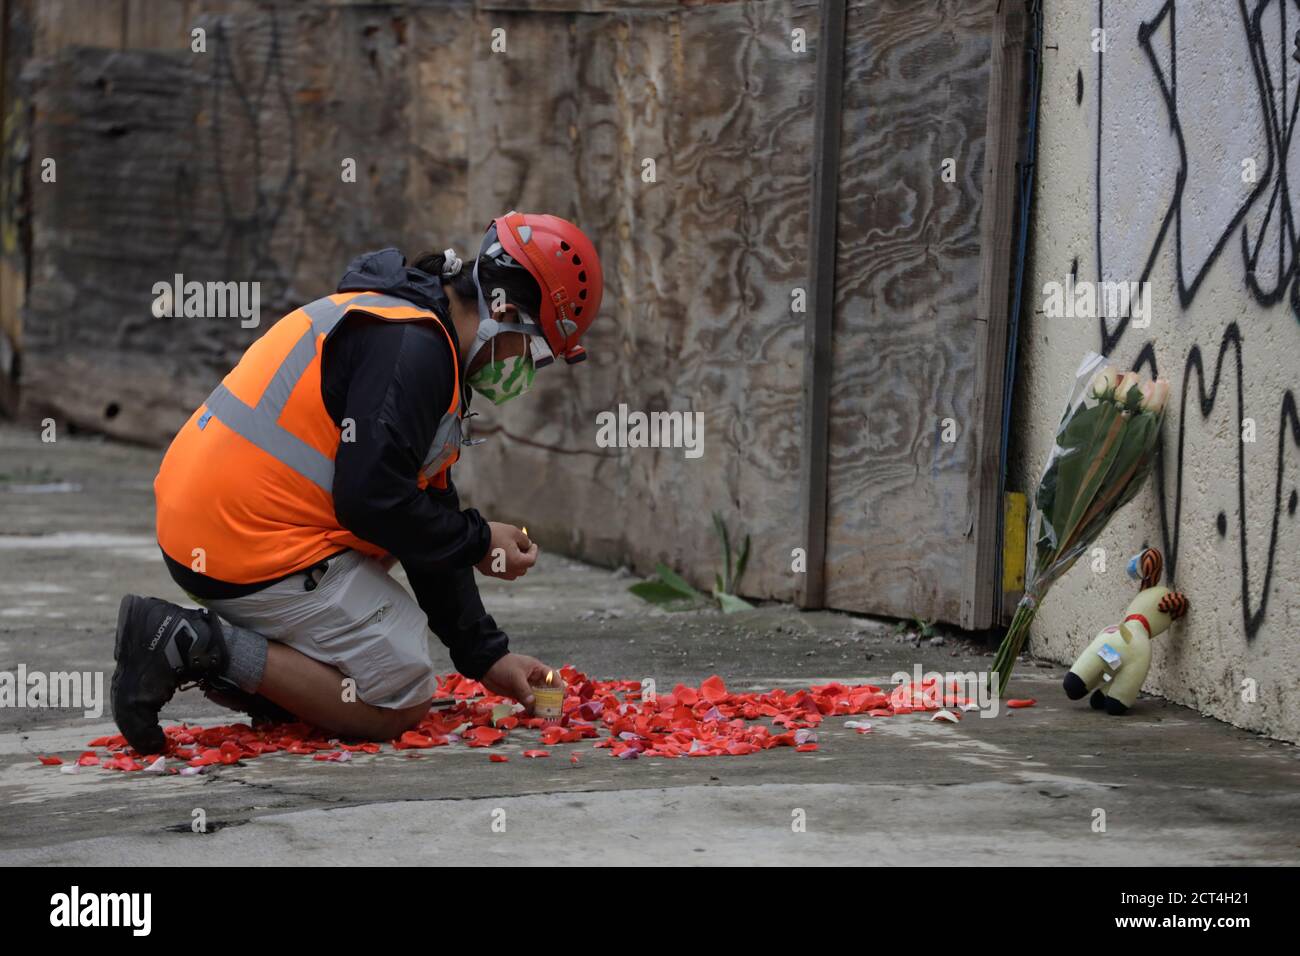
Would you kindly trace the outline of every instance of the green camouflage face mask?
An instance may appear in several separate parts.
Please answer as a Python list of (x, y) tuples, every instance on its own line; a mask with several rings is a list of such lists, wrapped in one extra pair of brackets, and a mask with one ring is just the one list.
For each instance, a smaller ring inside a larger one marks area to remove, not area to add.
[(506, 359), (490, 361), (468, 379), (469, 386), (495, 404), (500, 405), (527, 392), (533, 383), (535, 369), (528, 357), (524, 354)]

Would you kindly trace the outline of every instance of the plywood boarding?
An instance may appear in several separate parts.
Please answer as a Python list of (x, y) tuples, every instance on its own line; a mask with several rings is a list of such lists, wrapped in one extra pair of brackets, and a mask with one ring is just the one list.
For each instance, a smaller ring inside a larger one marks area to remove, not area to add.
[[(972, 398), (977, 390), (974, 321), (979, 286), (981, 189), (993, 1), (956, 3), (939, 0), (855, 0), (848, 10), (836, 300), (831, 408), (826, 600), (832, 607), (959, 621), (965, 539), (971, 528)], [(957, 159), (956, 183), (940, 181), (943, 158)], [(956, 421), (957, 441), (945, 445), (940, 435), (946, 418)]]
[(590, 13), (652, 13), (699, 6), (734, 3), (738, 0), (472, 0), (478, 9), (488, 11), (540, 12), (557, 13), (571, 12)]
[(609, 12), (642, 13), (669, 10), (687, 5), (683, 0), (473, 0), (479, 10), (497, 12), (570, 13), (605, 13)]
[(25, 310), (22, 390), (26, 406), (80, 425), (153, 442), (166, 439), (156, 421), (168, 421), (171, 403), (196, 404), (203, 396), (201, 383), (188, 379), (185, 368), (199, 373), (205, 360), (219, 359), (229, 338), (215, 325), (156, 320), (151, 313), (154, 283), (186, 270), (192, 260), (182, 261), (188, 223), (178, 200), (179, 171), (195, 166), (193, 86), (185, 63), (168, 55), (64, 47), (41, 61), (32, 83), (35, 102), (32, 155), (54, 161), (55, 182), (32, 181), (32, 284)]
[(52, 56), (67, 47), (82, 46), (121, 49), (124, 41), (124, 20), (127, 9), (126, 0), (39, 0), (36, 4), (36, 22), (34, 54), (41, 58)]
[(29, 207), (30, 118), (31, 104), (20, 80), (21, 71), (30, 58), (33, 39), (32, 9), (29, 0), (11, 1), (3, 5), (5, 20), (0, 51), (0, 107), (3, 111), (3, 124), (0, 139), (0, 414), (14, 415), (18, 406), (16, 376), (19, 372), (22, 335), (22, 310), (26, 295), (30, 228)]
[[(29, 294), (22, 395), (29, 409), (133, 440), (164, 444), (256, 335), (288, 309), (332, 290), (346, 262), (359, 251), (395, 243), (411, 250), (467, 240), (464, 78), (472, 14), (466, 5), (425, 5), (411, 11), (347, 6), (275, 7), (235, 2), (195, 4), (194, 23), (208, 30), (208, 52), (94, 49), (59, 46), (44, 32), (55, 52), (35, 62), (33, 154), (58, 160), (58, 182), (33, 191), (33, 270), (41, 278)], [(238, 318), (157, 320), (151, 313), (154, 284), (179, 274), (194, 281), (258, 281), (264, 324), (244, 330)], [(356, 160), (356, 182), (343, 181), (343, 160)]]
[[(490, 439), (464, 456), (460, 483), (484, 509), (524, 521), (541, 542), (603, 560), (630, 560), (643, 571), (662, 559), (701, 585), (710, 584), (719, 559), (709, 517), (714, 509), (755, 539), (746, 593), (790, 597), (795, 589), (789, 552), (799, 544), (798, 497), (802, 325), (790, 312), (791, 290), (806, 281), (813, 57), (791, 52), (790, 30), (816, 27), (813, 4), (763, 3), (700, 7), (665, 16), (611, 15), (571, 18), (491, 13), (491, 23), (506, 25), (511, 54), (474, 60), (476, 135), (471, 138), (471, 208), (483, 223), (501, 208), (551, 209), (580, 223), (595, 236), (606, 273), (605, 303), (585, 367), (541, 372), (532, 401), (484, 411), (478, 433)], [(680, 449), (597, 448), (595, 415), (622, 403), (633, 409), (701, 411), (705, 422), (704, 456), (688, 460)], [(657, 183), (642, 182), (643, 159), (656, 159)], [(567, 62), (575, 73), (556, 73)]]

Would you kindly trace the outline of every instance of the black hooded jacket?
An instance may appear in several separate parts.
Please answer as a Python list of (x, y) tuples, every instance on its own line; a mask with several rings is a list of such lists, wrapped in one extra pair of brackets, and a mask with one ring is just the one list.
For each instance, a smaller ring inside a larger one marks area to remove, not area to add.
[[(354, 312), (327, 339), (322, 356), (322, 396), (328, 413), (339, 428), (348, 419), (354, 430), (353, 441), (340, 441), (334, 463), (333, 498), (339, 523), (360, 538), (384, 549), (400, 561), (431, 629), (448, 648), (457, 671), (476, 680), (507, 651), (508, 639), (482, 605), (472, 569), (488, 553), (491, 530), (475, 509), (461, 510), (456, 490), (418, 489), (417, 478), (440, 418), (451, 403), (455, 379), (452, 351), (443, 332), (426, 322), (391, 322)], [(390, 248), (354, 258), (338, 286), (338, 292), (373, 291), (396, 296), (437, 313), (457, 350), (460, 346), (439, 279), (407, 266), (400, 251)], [(178, 584), (197, 598), (230, 598), (254, 592), (276, 581), (239, 585), (220, 582), (167, 558), (168, 567)], [(469, 403), (468, 387), (461, 401)]]

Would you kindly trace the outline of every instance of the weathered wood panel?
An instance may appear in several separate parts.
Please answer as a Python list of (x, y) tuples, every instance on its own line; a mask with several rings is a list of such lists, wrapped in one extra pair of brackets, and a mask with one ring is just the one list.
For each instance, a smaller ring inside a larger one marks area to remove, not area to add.
[(1021, 3), (1005, 3), (997, 7), (992, 28), (985, 165), (981, 190), (982, 213), (980, 237), (981, 257), (976, 330), (976, 369), (970, 437), (975, 445), (970, 476), (973, 526), (967, 538), (960, 623), (967, 629), (985, 629), (1001, 617), (1002, 587), (990, 585), (1000, 579), (1002, 529), (1005, 506), (1002, 492), (1003, 406), (1013, 266), (1014, 231), (1018, 218), (1016, 207), (1025, 83), (1026, 14)]
[(605, 13), (609, 12), (624, 13), (644, 12), (655, 13), (685, 6), (682, 0), (475, 0), (475, 6), (482, 11), (507, 12), (553, 13)]
[(36, 7), (36, 24), (34, 53), (37, 58), (51, 57), (68, 46), (80, 46), (122, 49), (124, 39), (124, 24), (127, 7), (126, 0), (38, 0)]
[[(554, 210), (591, 230), (601, 254), (606, 276), (605, 302), (585, 366), (541, 372), (531, 401), (485, 411), (478, 433), (491, 439), (464, 456), (464, 486), (482, 507), (525, 521), (542, 542), (607, 561), (628, 560), (644, 571), (661, 559), (707, 585), (720, 560), (709, 517), (715, 508), (754, 537), (754, 555), (742, 589), (751, 594), (792, 596), (791, 549), (798, 546), (801, 318), (791, 315), (791, 291), (806, 282), (813, 56), (791, 51), (790, 32), (797, 25), (815, 31), (815, 5), (774, 3), (702, 7), (658, 18), (611, 15), (566, 21), (541, 15), (491, 14), (510, 36), (510, 56), (474, 59), (477, 129), (471, 153), (471, 207), (480, 222), (508, 207)], [(704, 455), (688, 460), (680, 449), (606, 449), (595, 446), (596, 414), (623, 404), (642, 411), (678, 409), (704, 413)], [(646, 158), (655, 159), (657, 182), (641, 180)], [(576, 64), (573, 76), (554, 73), (561, 63)], [(531, 98), (517, 94), (522, 83), (530, 84)]]
[(122, 48), (127, 49), (178, 50), (191, 48), (191, 30), (197, 25), (194, 18), (202, 0), (126, 0), (125, 10), (122, 21)]
[(655, 14), (676, 9), (738, 2), (735, 0), (474, 0), (475, 6), (480, 10), (501, 11), (562, 13), (570, 12), (591, 13), (642, 13)]
[(66, 48), (42, 62), (33, 82), (36, 120), (33, 132), (33, 155), (38, 168), (46, 157), (54, 162), (55, 182), (32, 181), (33, 282), (25, 311), (22, 387), (25, 406), (83, 426), (143, 440), (166, 441), (180, 407), (203, 399), (203, 384), (226, 352), (216, 326), (152, 318), (153, 284), (187, 268), (193, 260), (182, 261), (187, 223), (175, 204), (178, 171), (195, 163), (193, 89), (187, 64), (173, 55)]
[(836, 241), (841, 140), (846, 9), (845, 0), (820, 0), (819, 4), (811, 208), (807, 312), (804, 345), (801, 487), (801, 523), (804, 572), (797, 599), (803, 608), (824, 608), (829, 454), (829, 422), (833, 351), (832, 340), (835, 299)]
[[(53, 54), (34, 63), (37, 108), (32, 153), (57, 160), (58, 181), (33, 191), (35, 285), (29, 297), (23, 379), (24, 402), (34, 411), (133, 440), (164, 443), (257, 334), (289, 308), (332, 290), (345, 263), (359, 251), (393, 243), (412, 250), (469, 237), (464, 217), (466, 178), (464, 82), (468, 64), (463, 39), (473, 20), (467, 4), (431, 4), (412, 9), (336, 6), (265, 7), (251, 2), (196, 4), (192, 23), (207, 30), (206, 53), (93, 49), (56, 44), (64, 17), (44, 31)], [(238, 317), (154, 319), (154, 285), (179, 273), (187, 280), (259, 283), (262, 326), (245, 330)], [(356, 161), (356, 182), (344, 181), (343, 161)]]
[(26, 298), (30, 236), (29, 196), (31, 101), (20, 79), (22, 70), (31, 57), (34, 29), (31, 0), (4, 3), (5, 20), (0, 49), (0, 108), (3, 112), (3, 123), (0, 135), (0, 414), (14, 415), (18, 409), (19, 397), (17, 377), (21, 370), (22, 310)]
[[(844, 114), (844, 161), (841, 169), (827, 557), (827, 602), (834, 607), (959, 621), (965, 536), (971, 528), (972, 398), (977, 388), (974, 323), (979, 280), (979, 234), (992, 1), (959, 3), (942, 0), (856, 0), (848, 10)], [(941, 182), (941, 163), (947, 156), (957, 160), (955, 183)], [(957, 441), (941, 441), (944, 418), (955, 420)]]

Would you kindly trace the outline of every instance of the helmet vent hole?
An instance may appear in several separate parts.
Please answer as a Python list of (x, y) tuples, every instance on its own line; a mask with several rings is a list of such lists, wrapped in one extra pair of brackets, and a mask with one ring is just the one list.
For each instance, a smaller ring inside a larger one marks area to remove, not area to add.
[(582, 305), (577, 305), (574, 309), (574, 316), (580, 315), (582, 311)]
[(579, 291), (579, 299), (585, 300), (587, 296), (587, 290), (584, 288)]
[(575, 254), (572, 258), (573, 265), (581, 265), (581, 260), (579, 256)]
[(578, 278), (580, 282), (587, 282), (587, 276), (585, 270), (583, 270), (578, 273)]
[(570, 250), (570, 246), (567, 242), (561, 241), (560, 245), (562, 250), (566, 252)]

